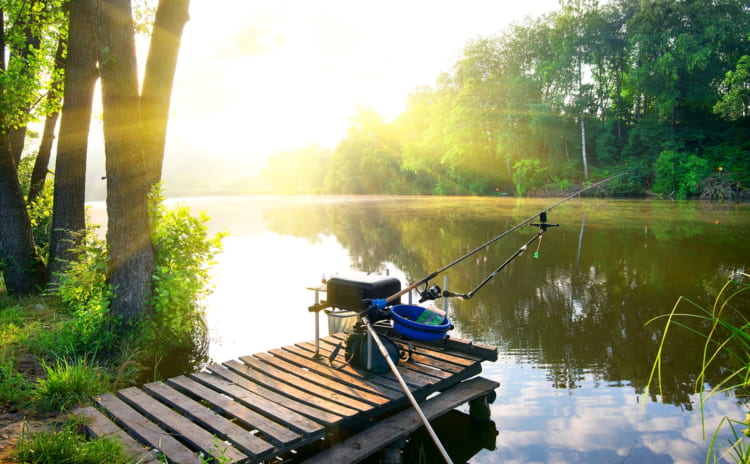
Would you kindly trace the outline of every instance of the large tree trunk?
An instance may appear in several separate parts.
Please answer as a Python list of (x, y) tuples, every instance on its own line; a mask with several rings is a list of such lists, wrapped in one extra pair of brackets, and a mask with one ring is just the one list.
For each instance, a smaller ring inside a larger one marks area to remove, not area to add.
[(71, 248), (76, 245), (77, 233), (85, 229), (85, 179), (88, 137), (89, 133), (95, 83), (98, 78), (95, 25), (94, 17), (96, 0), (78, 0), (71, 3), (67, 61), (65, 67), (64, 101), (57, 152), (52, 227), (50, 246), (49, 271), (48, 282), (55, 284), (59, 281), (57, 275), (66, 269), (68, 261), (73, 257), (70, 252)]
[[(36, 292), (43, 280), (44, 266), (36, 257), (36, 253), (31, 225), (17, 173), (17, 159), (20, 155), (14, 142), (17, 131), (10, 130), (7, 115), (0, 112), (0, 269), (3, 275), (6, 289), (11, 295), (26, 295)], [(6, 71), (6, 48), (4, 28), (4, 12), (0, 9), (0, 64), (2, 71)], [(0, 84), (0, 92), (5, 92), (4, 88)]]
[(148, 310), (151, 292), (151, 278), (154, 261), (154, 250), (151, 242), (148, 220), (148, 186), (142, 141), (134, 33), (129, 0), (102, 0), (97, 20), (98, 43), (103, 105), (103, 123), (106, 159), (108, 228), (107, 233), (109, 283), (113, 285), (115, 293), (110, 308), (115, 320), (124, 328), (143, 317)]
[(0, 133), (0, 219), (0, 263), (7, 291), (10, 295), (26, 295), (36, 292), (43, 281), (44, 269), (42, 264), (36, 257), (33, 236), (29, 217), (25, 206), (23, 194), (17, 175), (17, 170), (10, 147), (8, 133)]
[(184, 27), (189, 18), (189, 0), (160, 0), (156, 14), (144, 79), (141, 100), (141, 108), (143, 117), (144, 143), (149, 185), (153, 185), (159, 182), (161, 177), (171, 95), (181, 38)]

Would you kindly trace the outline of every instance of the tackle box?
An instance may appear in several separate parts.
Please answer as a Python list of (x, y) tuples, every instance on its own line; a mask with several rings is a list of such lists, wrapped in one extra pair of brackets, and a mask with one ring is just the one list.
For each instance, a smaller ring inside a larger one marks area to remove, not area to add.
[[(356, 311), (361, 311), (367, 308), (362, 300), (369, 299), (385, 299), (401, 291), (401, 283), (397, 278), (376, 274), (354, 274), (352, 275), (331, 277), (327, 281), (327, 298), (326, 303), (330, 306), (337, 308)], [(400, 304), (400, 297), (390, 303), (395, 304)]]

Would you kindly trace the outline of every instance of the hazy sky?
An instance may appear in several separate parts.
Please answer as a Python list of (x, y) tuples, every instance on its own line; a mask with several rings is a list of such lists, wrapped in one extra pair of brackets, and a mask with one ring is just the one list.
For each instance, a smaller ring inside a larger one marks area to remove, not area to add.
[(500, 33), (509, 23), (521, 21), (527, 15), (537, 16), (558, 7), (557, 0), (464, 0), (460, 1), (394, 0), (365, 1), (349, 0), (191, 0), (191, 20), (185, 27), (175, 83), (167, 153), (191, 149), (236, 157), (261, 159), (279, 150), (304, 146), (311, 142), (332, 148), (345, 134), (357, 106), (372, 108), (390, 119), (403, 111), (409, 94), (419, 85), (432, 85), (441, 72), (448, 71), (470, 39)]

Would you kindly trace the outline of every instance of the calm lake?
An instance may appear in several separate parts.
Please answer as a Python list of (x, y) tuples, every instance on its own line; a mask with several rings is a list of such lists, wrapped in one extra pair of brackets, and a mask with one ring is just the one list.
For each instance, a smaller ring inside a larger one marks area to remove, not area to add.
[[(743, 421), (746, 412), (737, 399), (723, 394), (712, 397), (704, 407), (705, 433), (695, 386), (703, 351), (703, 340), (685, 329), (671, 327), (662, 368), (663, 396), (655, 388), (644, 394), (666, 319), (646, 324), (650, 319), (669, 313), (681, 295), (707, 308), (734, 271), (746, 271), (750, 254), (750, 205), (640, 200), (573, 199), (549, 212), (549, 223), (560, 223), (469, 300), (451, 299), (449, 313), (455, 325), (452, 335), (500, 347), (498, 362), (483, 364), (483, 375), (501, 383), (489, 426), (473, 430), (459, 413), (435, 425), (450, 452), (469, 462), (703, 463), (713, 430), (725, 416)], [(220, 197), (179, 201), (209, 214), (211, 230), (230, 232), (214, 270), (215, 291), (206, 302), (211, 341), (209, 356), (220, 361), (314, 338), (314, 315), (306, 310), (315, 296), (306, 287), (319, 284), (322, 277), (353, 270), (373, 272), (387, 270), (405, 285), (419, 280), (557, 201), (553, 199), (426, 197)], [(447, 272), (449, 289), (467, 294), (535, 233), (536, 228), (522, 227)], [(710, 384), (725, 366), (718, 366), (706, 379)], [(326, 320), (321, 319), (322, 335), (327, 335)], [(433, 284), (444, 286), (442, 274)]]

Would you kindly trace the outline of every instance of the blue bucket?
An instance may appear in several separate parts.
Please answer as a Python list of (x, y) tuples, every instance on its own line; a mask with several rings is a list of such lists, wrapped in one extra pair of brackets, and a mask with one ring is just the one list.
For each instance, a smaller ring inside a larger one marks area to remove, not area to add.
[(426, 308), (414, 305), (395, 305), (391, 307), (391, 312), (393, 320), (393, 327), (399, 334), (416, 340), (429, 341), (439, 340), (445, 337), (447, 331), (454, 328), (449, 318), (446, 316), (440, 325), (432, 325), (415, 322)]

